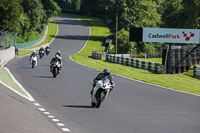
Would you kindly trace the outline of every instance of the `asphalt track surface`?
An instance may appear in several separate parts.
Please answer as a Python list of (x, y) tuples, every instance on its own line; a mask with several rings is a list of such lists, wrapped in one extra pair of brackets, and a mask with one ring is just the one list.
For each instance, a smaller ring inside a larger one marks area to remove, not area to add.
[(0, 132), (3, 133), (62, 133), (61, 130), (54, 123), (50, 122), (48, 118), (44, 116), (41, 112), (37, 111), (39, 110), (33, 106), (32, 103), (25, 99), (17, 95), (7, 88), (0, 84)]
[[(114, 79), (117, 85), (99, 109), (90, 108), (90, 89), (92, 86), (92, 80), (99, 72), (93, 69), (75, 63), (69, 59), (69, 57), (79, 51), (85, 44), (88, 38), (90, 31), (88, 25), (81, 21), (70, 18), (60, 17), (56, 17), (55, 21), (59, 26), (59, 33), (51, 45), (51, 49), (52, 51), (49, 56), (45, 56), (44, 58), (39, 60), (37, 68), (32, 69), (28, 61), (30, 57), (24, 57), (18, 58), (8, 64), (7, 66), (20, 83), (30, 92), (32, 96), (50, 112), (63, 122), (71, 131), (73, 133), (200, 133), (200, 97), (173, 91), (127, 79), (114, 75)], [(56, 78), (52, 78), (52, 75), (49, 71), (49, 62), (58, 49), (63, 53), (63, 68), (60, 75)]]

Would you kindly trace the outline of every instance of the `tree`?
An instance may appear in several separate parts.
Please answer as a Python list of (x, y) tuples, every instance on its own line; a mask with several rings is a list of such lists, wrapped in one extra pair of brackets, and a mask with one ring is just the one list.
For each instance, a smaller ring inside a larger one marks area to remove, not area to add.
[(107, 6), (107, 1), (105, 0), (94, 0), (96, 1), (92, 0), (82, 0), (81, 3), (81, 7), (80, 9), (82, 13), (83, 11), (86, 15), (87, 13), (94, 14), (104, 14), (105, 12), (104, 13), (105, 9), (106, 4)]
[[(158, 13), (157, 10), (157, 6), (156, 2), (155, 2), (151, 0), (140, 0), (136, 3), (135, 10), (136, 10), (135, 13), (135, 18), (133, 22), (132, 21), (131, 26), (140, 27), (157, 27), (159, 26), (161, 21), (161, 17)], [(129, 15), (131, 15), (130, 13)]]
[(9, 31), (16, 32), (20, 25), (20, 15), (22, 14), (23, 10), (22, 5), (21, 7), (21, 2), (23, 1), (19, 0), (9, 0), (11, 1), (5, 0), (0, 0), (0, 29), (3, 30)]
[(166, 0), (168, 1), (164, 1), (161, 5), (162, 23), (163, 21), (162, 26), (162, 27), (171, 28), (179, 28), (183, 27), (183, 23), (185, 18), (185, 14), (181, 13), (183, 9), (183, 7), (181, 3), (182, 0)]
[(76, 10), (79, 11), (81, 6), (82, 0), (55, 0), (62, 9)]
[(182, 3), (183, 9), (181, 13), (182, 14), (184, 14), (185, 20), (183, 22), (184, 25), (182, 26), (185, 28), (200, 28), (200, 9), (199, 11), (200, 7), (200, 1), (198, 0), (182, 0)]
[(48, 18), (49, 18), (58, 14), (61, 12), (61, 9), (58, 5), (54, 0), (41, 0), (43, 7), (43, 8), (45, 11), (47, 17), (45, 18), (47, 18), (46, 21), (47, 23)]
[(200, 1), (198, 0), (166, 0), (161, 4), (161, 8), (162, 12), (161, 11), (163, 24), (164, 27), (177, 28), (200, 28)]
[(24, 0), (23, 3), (24, 12), (28, 17), (30, 21), (31, 27), (30, 26), (30, 31), (35, 31), (42, 32), (46, 23), (48, 18), (43, 8), (44, 8), (42, 2), (41, 4), (41, 0)]
[[(119, 29), (124, 28), (127, 30), (131, 27), (158, 27), (161, 21), (160, 15), (158, 14), (157, 9), (157, 5), (155, 1), (149, 0), (109, 0), (106, 10), (106, 15), (110, 18), (115, 21), (115, 17), (116, 13), (118, 14), (119, 18)], [(116, 22), (112, 23), (115, 24), (115, 23)]]
[(75, 0), (72, 2), (75, 8), (75, 10), (79, 11), (80, 9), (81, 4), (81, 0)]
[(131, 47), (131, 42), (129, 42), (129, 32), (127, 31), (123, 28), (118, 32), (118, 51), (116, 52), (121, 53), (128, 53), (130, 49), (132, 46)]

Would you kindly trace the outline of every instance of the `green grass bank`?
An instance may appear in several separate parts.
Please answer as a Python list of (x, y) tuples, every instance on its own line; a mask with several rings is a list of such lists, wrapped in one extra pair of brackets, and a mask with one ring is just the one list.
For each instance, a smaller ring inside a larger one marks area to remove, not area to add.
[(48, 31), (47, 36), (45, 40), (39, 44), (35, 46), (29, 47), (31, 48), (19, 49), (19, 51), (18, 56), (22, 56), (32, 53), (33, 48), (34, 49), (38, 49), (45, 44), (50, 43), (51, 41), (55, 36), (58, 30), (57, 24), (55, 22), (54, 23), (52, 19), (49, 19), (48, 24)]
[(111, 72), (117, 74), (125, 76), (134, 79), (166, 87), (178, 90), (195, 94), (200, 94), (200, 80), (191, 76), (190, 74), (186, 75), (182, 74), (156, 74), (146, 70), (134, 68), (128, 66), (124, 66), (119, 64), (109, 63), (104, 60), (96, 60), (91, 58), (91, 55), (92, 51), (102, 51), (105, 49), (102, 45), (103, 39), (107, 36), (111, 34), (111, 33), (109, 29), (106, 25), (101, 19), (83, 16), (66, 14), (61, 14), (67, 16), (77, 18), (89, 24), (91, 28), (91, 36), (90, 36), (86, 46), (83, 50), (76, 54), (72, 56), (72, 59), (77, 62), (91, 67), (97, 69), (102, 70), (105, 68), (107, 68), (111, 69)]
[(23, 95), (27, 97), (27, 94), (20, 88), (22, 87), (19, 87), (17, 83), (15, 83), (10, 75), (6, 70), (4, 67), (0, 67), (0, 80), (5, 84), (11, 87)]

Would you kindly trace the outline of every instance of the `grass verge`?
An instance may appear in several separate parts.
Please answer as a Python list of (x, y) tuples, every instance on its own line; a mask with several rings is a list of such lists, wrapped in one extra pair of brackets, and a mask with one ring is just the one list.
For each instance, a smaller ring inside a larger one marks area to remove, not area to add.
[(146, 82), (151, 83), (170, 88), (174, 88), (173, 89), (191, 93), (196, 94), (200, 94), (200, 80), (189, 75), (177, 74), (156, 74), (146, 70), (134, 68), (127, 66), (125, 66), (118, 64), (109, 63), (103, 60), (96, 60), (91, 58), (91, 55), (92, 51), (100, 51), (104, 50), (104, 47), (102, 46), (102, 42), (105, 37), (110, 34), (111, 34), (109, 30), (103, 21), (97, 18), (94, 18), (76, 15), (64, 14), (69, 17), (74, 17), (84, 21), (90, 25), (91, 29), (91, 35), (88, 41), (86, 46), (83, 50), (76, 54), (72, 56), (72, 59), (76, 62), (89, 66), (96, 69), (103, 70), (104, 68), (108, 68), (111, 69), (111, 72), (117, 74), (125, 76), (130, 78), (135, 79)]
[(23, 56), (31, 53), (33, 52), (29, 50), (31, 50), (39, 48), (45, 44), (50, 43), (51, 41), (55, 36), (57, 32), (58, 28), (56, 23), (52, 21), (54, 20), (50, 19), (49, 18), (48, 25), (48, 32), (47, 36), (45, 40), (39, 44), (35, 46), (29, 47), (31, 48), (19, 49), (18, 56)]
[(28, 97), (26, 93), (15, 83), (10, 75), (5, 69), (4, 67), (0, 67), (0, 74), (1, 72), (0, 76), (0, 80), (7, 85), (11, 87), (23, 95), (27, 97)]

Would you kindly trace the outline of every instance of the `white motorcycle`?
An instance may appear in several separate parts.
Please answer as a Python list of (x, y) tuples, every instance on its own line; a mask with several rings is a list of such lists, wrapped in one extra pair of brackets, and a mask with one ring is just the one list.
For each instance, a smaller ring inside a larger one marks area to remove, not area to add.
[(32, 68), (35, 68), (37, 65), (37, 56), (36, 55), (31, 57)]
[(96, 85), (93, 90), (93, 92), (91, 98), (91, 103), (92, 107), (94, 107), (99, 108), (101, 104), (107, 97), (109, 93), (112, 89), (112, 88), (115, 86), (111, 85), (110, 80), (106, 77), (102, 78), (101, 80), (97, 81)]

